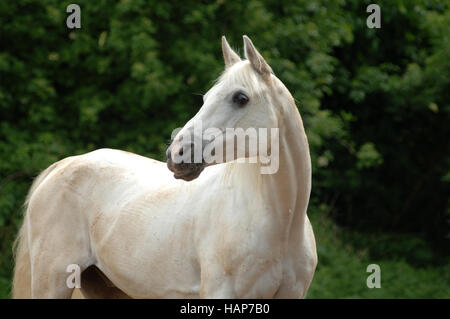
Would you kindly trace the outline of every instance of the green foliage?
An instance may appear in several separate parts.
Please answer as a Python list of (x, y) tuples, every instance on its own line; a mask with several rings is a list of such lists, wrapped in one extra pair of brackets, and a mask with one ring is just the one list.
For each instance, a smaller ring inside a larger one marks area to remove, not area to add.
[[(334, 220), (347, 230), (338, 234), (358, 251), (370, 247), (370, 257), (385, 262), (401, 280), (396, 289), (368, 293), (349, 288), (342, 296), (442, 296), (429, 285), (415, 295), (401, 288), (409, 279), (433, 282), (442, 268), (416, 269), (409, 265), (444, 265), (448, 256), (447, 221), (450, 217), (450, 148), (449, 137), (450, 12), (448, 4), (431, 0), (382, 2), (382, 29), (367, 29), (365, 8), (371, 1), (347, 1), (305, 0), (295, 1), (253, 0), (241, 2), (209, 1), (185, 1), (181, 3), (164, 1), (78, 1), (82, 11), (82, 29), (69, 30), (65, 25), (67, 1), (45, 0), (4, 1), (0, 5), (0, 36), (3, 45), (0, 52), (0, 297), (6, 296), (13, 264), (11, 246), (21, 220), (21, 206), (33, 178), (42, 170), (59, 159), (103, 147), (119, 148), (162, 160), (172, 129), (182, 126), (202, 105), (201, 97), (222, 71), (220, 36), (225, 34), (233, 47), (242, 47), (242, 34), (249, 35), (279, 77), (293, 94), (303, 118), (310, 144), (313, 167), (312, 209), (325, 204)], [(334, 252), (331, 246), (318, 247), (322, 262), (309, 296), (340, 296), (340, 288), (350, 284), (352, 274), (365, 275), (360, 269), (367, 260), (350, 257), (345, 249)], [(334, 265), (354, 270), (346, 274), (326, 263), (328, 253)], [(325, 232), (317, 236), (325, 238), (329, 233)]]
[[(318, 266), (314, 278), (307, 296), (309, 298), (450, 298), (450, 274), (448, 264), (437, 266), (430, 266), (430, 251), (424, 242), (413, 237), (402, 240), (395, 234), (373, 234), (369, 236), (363, 233), (353, 232), (337, 227), (324, 210), (312, 209), (309, 214), (315, 231), (318, 255)], [(380, 266), (381, 274), (381, 288), (367, 288), (366, 280), (371, 273), (366, 271), (369, 264), (376, 264)], [(421, 259), (423, 263), (414, 266), (404, 259), (407, 257)]]
[[(368, 4), (354, 1), (346, 4), (348, 16), (354, 27), (354, 41), (337, 48), (333, 56), (339, 61), (331, 87), (332, 93), (323, 98), (321, 103), (336, 115), (351, 114), (350, 121), (343, 118), (347, 135), (336, 144), (326, 144), (334, 159), (327, 167), (328, 172), (320, 171), (316, 176), (320, 186), (313, 192), (335, 192), (327, 202), (334, 205), (334, 217), (342, 225), (377, 231), (401, 231), (424, 235), (434, 243), (432, 247), (448, 250), (448, 222), (445, 217), (450, 189), (445, 177), (449, 170), (450, 143), (448, 142), (450, 113), (449, 98), (450, 50), (448, 36), (450, 29), (450, 14), (448, 4), (432, 1), (390, 1), (382, 4), (382, 29), (370, 29), (361, 27), (365, 22), (365, 16), (360, 14), (361, 8)], [(330, 202), (337, 197), (336, 203)]]
[(367, 168), (375, 166), (382, 164), (383, 160), (380, 154), (376, 149), (373, 143), (369, 142), (365, 142), (360, 148), (356, 154), (358, 161), (355, 166), (359, 169)]

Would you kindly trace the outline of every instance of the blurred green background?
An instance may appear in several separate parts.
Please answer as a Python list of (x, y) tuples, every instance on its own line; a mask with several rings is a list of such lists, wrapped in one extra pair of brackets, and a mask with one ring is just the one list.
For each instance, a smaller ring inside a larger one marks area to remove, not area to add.
[[(103, 147), (118, 148), (162, 160), (172, 129), (182, 126), (202, 105), (201, 97), (223, 70), (219, 37), (226, 35), (231, 45), (242, 53), (242, 34), (248, 35), (298, 102), (310, 144), (313, 167), (313, 187), (309, 212), (316, 235), (319, 263), (308, 298), (450, 298), (449, 226), (450, 214), (450, 41), (450, 13), (448, 1), (377, 1), (381, 8), (381, 29), (368, 29), (366, 7), (373, 1), (315, 0), (293, 1), (140, 1), (75, 1), (81, 8), (81, 29), (70, 30), (66, 26), (68, 1), (44, 0), (0, 1), (0, 297), (9, 298), (13, 263), (11, 247), (22, 217), (21, 205), (33, 179), (40, 171), (59, 159)], [(373, 262), (381, 266), (381, 289), (368, 289), (366, 267)]]

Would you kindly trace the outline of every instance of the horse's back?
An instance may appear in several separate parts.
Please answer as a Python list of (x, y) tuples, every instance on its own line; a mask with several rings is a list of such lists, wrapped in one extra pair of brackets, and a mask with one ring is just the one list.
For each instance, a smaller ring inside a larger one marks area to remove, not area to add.
[(133, 196), (142, 192), (150, 192), (158, 190), (171, 183), (171, 175), (166, 168), (164, 163), (132, 153), (110, 149), (101, 149), (86, 154), (65, 158), (52, 165), (53, 169), (37, 187), (30, 196), (29, 203), (31, 207), (46, 206), (51, 202), (56, 206), (60, 204), (58, 200), (62, 202), (74, 202), (74, 210), (78, 210), (89, 219), (93, 218), (96, 210), (106, 210), (110, 207), (116, 207)]
[[(164, 163), (128, 152), (110, 149), (101, 149), (81, 155), (66, 158), (54, 164), (54, 168), (31, 196), (30, 201), (31, 208), (42, 207), (49, 207), (49, 202), (56, 207), (65, 207), (65, 211), (58, 209), (53, 210), (56, 215), (77, 215), (85, 220), (84, 224), (88, 225), (91, 231), (98, 218), (106, 215), (113, 219), (119, 211), (129, 203), (144, 195), (152, 195), (156, 196), (168, 188), (172, 188), (176, 183)], [(51, 214), (49, 210), (33, 209), (38, 211), (34, 215)], [(52, 216), (53, 219), (59, 216)]]
[(86, 199), (91, 198), (95, 198), (100, 199), (107, 195), (111, 195), (110, 191), (114, 189), (127, 187), (130, 184), (139, 184), (143, 187), (157, 188), (166, 183), (171, 183), (171, 175), (166, 168), (165, 163), (124, 151), (109, 149), (101, 149), (86, 154), (70, 157), (62, 160), (53, 174), (52, 179), (53, 184), (69, 188), (79, 195), (84, 195)]

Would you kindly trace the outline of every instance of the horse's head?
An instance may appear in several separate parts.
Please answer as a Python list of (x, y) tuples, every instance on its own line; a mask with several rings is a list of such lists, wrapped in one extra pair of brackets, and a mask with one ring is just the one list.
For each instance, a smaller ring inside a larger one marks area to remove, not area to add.
[(203, 97), (203, 105), (199, 111), (178, 133), (167, 150), (167, 165), (177, 178), (189, 181), (197, 178), (206, 166), (221, 163), (237, 160), (254, 159), (263, 154), (268, 155), (272, 146), (271, 130), (278, 129), (279, 110), (274, 92), (276, 78), (269, 66), (247, 36), (244, 36), (245, 60), (241, 60), (239, 56), (232, 50), (224, 37), (222, 37), (222, 49), (225, 62), (225, 70), (214, 86)]

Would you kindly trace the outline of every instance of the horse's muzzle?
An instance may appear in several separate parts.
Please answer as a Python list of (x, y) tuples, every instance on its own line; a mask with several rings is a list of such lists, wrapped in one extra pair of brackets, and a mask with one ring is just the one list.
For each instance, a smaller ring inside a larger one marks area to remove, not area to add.
[(205, 166), (201, 164), (195, 164), (197, 165), (191, 166), (187, 169), (183, 170), (176, 170), (178, 169), (173, 170), (171, 169), (172, 172), (174, 172), (174, 177), (177, 179), (182, 179), (186, 181), (191, 181), (195, 179), (200, 175), (203, 170)]
[[(180, 163), (175, 163), (172, 159), (171, 148), (169, 147), (166, 153), (167, 159), (167, 166), (170, 171), (174, 173), (174, 177), (177, 179), (182, 179), (186, 181), (191, 181), (197, 178), (201, 173), (206, 166), (204, 162), (200, 163), (188, 162), (181, 161)], [(192, 159), (193, 162), (193, 158)]]

